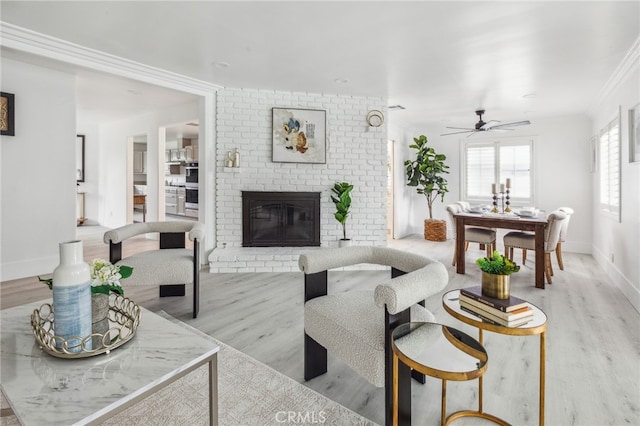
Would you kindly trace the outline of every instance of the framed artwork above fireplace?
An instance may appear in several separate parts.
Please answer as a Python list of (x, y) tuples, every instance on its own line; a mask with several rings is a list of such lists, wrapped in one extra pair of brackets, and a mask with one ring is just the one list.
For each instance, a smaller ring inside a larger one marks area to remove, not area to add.
[(305, 163), (326, 163), (326, 111), (322, 110), (279, 108), (273, 107), (272, 112), (273, 135), (272, 144), (272, 162)]

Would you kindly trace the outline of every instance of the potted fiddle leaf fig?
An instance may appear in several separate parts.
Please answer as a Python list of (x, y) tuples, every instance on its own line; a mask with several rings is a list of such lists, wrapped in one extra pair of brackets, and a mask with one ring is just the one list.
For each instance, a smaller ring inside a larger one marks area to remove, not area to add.
[(331, 189), (332, 194), (331, 199), (336, 207), (336, 211), (334, 214), (335, 219), (342, 225), (343, 237), (339, 242), (339, 246), (341, 247), (349, 245), (350, 239), (347, 238), (346, 233), (346, 222), (350, 212), (351, 202), (351, 198), (350, 194), (354, 186), (347, 182), (336, 182)]
[(482, 272), (482, 294), (491, 297), (498, 299), (509, 299), (510, 295), (510, 275), (519, 271), (520, 267), (506, 257), (501, 255), (498, 251), (494, 251), (491, 257), (477, 258), (476, 263), (480, 268)]
[(439, 197), (442, 202), (445, 195), (448, 191), (447, 182), (443, 175), (449, 173), (447, 169), (450, 167), (445, 164), (446, 155), (436, 153), (435, 149), (427, 145), (428, 141), (426, 136), (422, 135), (413, 139), (414, 143), (409, 146), (417, 151), (415, 160), (406, 160), (404, 163), (408, 181), (407, 186), (416, 187), (417, 193), (426, 196), (429, 214), (429, 218), (424, 221), (424, 233), (425, 239), (433, 241), (446, 241), (446, 221), (434, 219), (432, 210), (434, 201)]

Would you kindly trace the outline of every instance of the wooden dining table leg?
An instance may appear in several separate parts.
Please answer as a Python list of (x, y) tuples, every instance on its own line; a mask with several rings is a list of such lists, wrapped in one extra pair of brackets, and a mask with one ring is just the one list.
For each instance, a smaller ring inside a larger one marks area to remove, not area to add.
[(464, 218), (457, 215), (456, 220), (456, 242), (455, 240), (457, 256), (456, 267), (456, 272), (460, 274), (465, 274), (465, 249), (464, 245), (466, 238), (465, 233)]
[(535, 233), (535, 287), (537, 288), (544, 289), (545, 287), (544, 277), (545, 273), (545, 262), (544, 239), (544, 231), (545, 233), (544, 223), (540, 226), (536, 226)]

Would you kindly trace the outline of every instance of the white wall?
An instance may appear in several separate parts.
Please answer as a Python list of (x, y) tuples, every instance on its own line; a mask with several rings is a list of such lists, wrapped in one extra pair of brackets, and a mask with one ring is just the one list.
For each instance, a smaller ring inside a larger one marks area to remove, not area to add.
[(0, 281), (34, 275), (50, 273), (59, 262), (58, 243), (75, 239), (76, 223), (75, 131), (75, 80), (72, 75), (24, 63), (2, 58), (2, 91), (15, 94), (15, 120), (16, 136), (2, 136), (0, 141), (1, 181), (1, 260)]
[[(230, 247), (240, 247), (242, 242), (241, 191), (296, 191), (321, 192), (321, 242), (323, 246), (336, 245), (342, 231), (341, 225), (333, 218), (335, 207), (329, 197), (330, 189), (336, 181), (348, 181), (354, 185), (351, 217), (347, 220), (347, 237), (364, 244), (381, 245), (386, 244), (386, 155), (387, 133), (385, 126), (370, 131), (366, 121), (367, 112), (373, 109), (386, 111), (385, 99), (379, 98), (237, 89), (223, 89), (217, 93), (217, 112), (216, 223), (217, 247), (225, 243)], [(326, 164), (276, 163), (272, 162), (272, 107), (284, 107), (326, 110), (327, 133)], [(225, 171), (223, 167), (226, 152), (238, 148), (241, 155), (241, 166), (238, 172)]]
[[(520, 138), (524, 137), (534, 139), (534, 156), (536, 165), (535, 184), (535, 206), (548, 212), (563, 206), (572, 207), (576, 213), (572, 218), (567, 244), (563, 244), (563, 249), (568, 252), (591, 253), (592, 245), (592, 226), (590, 152), (588, 143), (591, 132), (591, 121), (586, 115), (533, 119), (531, 125), (509, 133), (509, 137)], [(437, 201), (434, 205), (434, 219), (448, 219), (445, 210), (446, 205), (462, 199), (460, 182), (461, 162), (461, 143), (463, 139), (452, 136), (446, 137), (438, 136), (446, 130), (440, 125), (426, 125), (420, 129), (402, 128), (402, 122), (394, 124), (393, 134), (397, 137), (398, 156), (396, 160), (396, 168), (402, 168), (403, 174), (396, 192), (405, 194), (404, 203), (396, 209), (398, 231), (399, 235), (423, 234), (423, 220), (429, 216), (425, 197), (416, 193), (414, 188), (406, 186), (403, 161), (415, 158), (415, 150), (408, 148), (414, 137), (424, 134), (428, 137), (429, 143), (436, 151), (447, 156), (446, 164), (450, 167), (447, 177), (449, 193), (445, 195), (444, 203)], [(450, 238), (452, 234), (451, 225), (447, 222), (447, 230)], [(485, 140), (488, 138), (478, 135), (474, 135), (475, 140)], [(506, 136), (492, 136), (488, 139), (502, 139)]]
[(596, 109), (591, 134), (597, 135), (602, 128), (617, 116), (619, 106), (622, 111), (621, 138), (621, 222), (599, 212), (599, 172), (592, 175), (593, 191), (591, 207), (594, 213), (593, 230), (593, 246), (594, 256), (625, 294), (636, 309), (640, 311), (640, 263), (639, 259), (640, 247), (640, 163), (629, 163), (629, 131), (628, 110), (640, 104), (640, 82), (639, 47), (636, 43), (633, 59), (627, 71), (613, 84)]

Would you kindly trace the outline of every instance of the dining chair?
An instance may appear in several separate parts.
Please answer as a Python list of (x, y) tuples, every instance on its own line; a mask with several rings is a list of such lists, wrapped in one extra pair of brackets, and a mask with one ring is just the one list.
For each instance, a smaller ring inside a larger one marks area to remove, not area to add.
[[(560, 234), (564, 223), (567, 219), (567, 215), (560, 210), (556, 210), (547, 216), (547, 224), (545, 228), (544, 238), (545, 264), (544, 266), (546, 279), (549, 284), (552, 284), (553, 269), (552, 269), (550, 253), (556, 250), (560, 238)], [(526, 259), (526, 250), (535, 250), (535, 235), (528, 232), (513, 231), (508, 233), (503, 237), (503, 241), (505, 248), (505, 256), (509, 259), (513, 261), (513, 249), (518, 248), (523, 249), (523, 256), (522, 261), (524, 266)]]
[(560, 234), (560, 239), (557, 244), (556, 251), (556, 256), (557, 260), (560, 270), (564, 270), (564, 267), (562, 255), (562, 243), (565, 242), (569, 224), (572, 214), (573, 216), (574, 210), (569, 207), (561, 207), (557, 210), (564, 212), (567, 216), (563, 224)]
[(454, 204), (458, 204), (461, 208), (463, 212), (469, 212), (471, 208), (471, 206), (469, 202), (467, 201), (458, 201)]
[[(465, 252), (468, 248), (469, 242), (474, 242), (480, 244), (486, 251), (487, 257), (491, 257), (492, 253), (496, 248), (496, 231), (492, 229), (479, 227), (465, 227)], [(456, 220), (454, 214), (461, 213), (464, 211), (458, 203), (449, 205), (445, 208), (448, 212), (454, 235), (454, 239), (457, 239), (456, 230)], [(457, 244), (454, 252), (452, 264), (454, 266), (456, 265), (457, 253)]]

